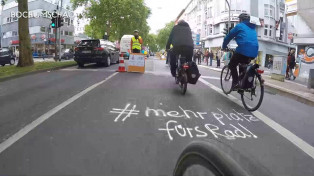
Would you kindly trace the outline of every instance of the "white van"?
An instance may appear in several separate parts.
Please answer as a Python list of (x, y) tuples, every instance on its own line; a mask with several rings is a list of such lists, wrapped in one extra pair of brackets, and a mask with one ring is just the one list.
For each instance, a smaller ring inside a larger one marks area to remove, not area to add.
[(131, 48), (131, 40), (133, 36), (134, 35), (125, 35), (121, 38), (120, 45), (120, 54), (122, 54), (128, 52), (128, 50), (132, 49)]

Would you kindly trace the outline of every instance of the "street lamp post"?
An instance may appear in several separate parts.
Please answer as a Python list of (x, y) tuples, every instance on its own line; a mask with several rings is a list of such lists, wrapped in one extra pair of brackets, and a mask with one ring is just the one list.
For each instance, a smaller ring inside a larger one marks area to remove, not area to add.
[(3, 48), (3, 39), (2, 41), (3, 37), (3, 30), (2, 25), (3, 27), (2, 23), (3, 24), (3, 8), (5, 4), (5, 1), (3, 0), (1, 0), (1, 17), (2, 19), (0, 20), (1, 22), (0, 26), (1, 24), (1, 48)]
[(230, 2), (229, 4), (228, 0), (225, 0), (228, 6), (229, 12), (228, 25), (228, 34), (230, 31), (229, 32), (231, 25), (230, 19), (231, 17), (231, 13)]

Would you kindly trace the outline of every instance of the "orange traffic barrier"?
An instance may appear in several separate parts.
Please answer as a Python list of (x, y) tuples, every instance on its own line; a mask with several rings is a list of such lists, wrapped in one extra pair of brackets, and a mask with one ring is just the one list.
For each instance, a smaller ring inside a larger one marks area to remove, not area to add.
[(119, 67), (117, 71), (118, 72), (126, 72), (125, 64), (123, 54), (121, 54), (119, 58)]

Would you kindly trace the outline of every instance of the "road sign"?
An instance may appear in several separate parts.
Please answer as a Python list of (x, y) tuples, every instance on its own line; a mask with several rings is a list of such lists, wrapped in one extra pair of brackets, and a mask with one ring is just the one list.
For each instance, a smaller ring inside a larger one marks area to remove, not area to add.
[(293, 39), (293, 33), (289, 33), (288, 35), (288, 39), (291, 39), (289, 40)]
[(129, 57), (128, 68), (128, 72), (137, 72), (144, 73), (145, 71), (145, 55), (143, 54), (132, 53), (132, 55), (131, 53)]

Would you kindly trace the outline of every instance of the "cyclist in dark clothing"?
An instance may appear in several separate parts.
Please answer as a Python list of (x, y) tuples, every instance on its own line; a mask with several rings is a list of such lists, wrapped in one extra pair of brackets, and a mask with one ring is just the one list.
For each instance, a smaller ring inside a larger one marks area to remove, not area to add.
[(174, 26), (170, 34), (166, 47), (167, 51), (168, 49), (169, 51), (171, 43), (173, 46), (173, 54), (170, 55), (170, 62), (171, 72), (172, 76), (176, 77), (177, 59), (177, 55), (182, 55), (186, 57), (186, 62), (192, 61), (194, 44), (193, 45), (192, 33), (189, 24), (184, 21), (185, 20), (180, 20), (176, 26)]
[[(222, 48), (227, 50), (227, 46), (230, 41), (231, 41), (234, 37), (236, 41), (238, 46), (234, 54), (231, 59), (229, 64), (229, 68), (230, 68), (233, 81), (232, 82), (232, 87), (233, 89), (237, 89), (239, 87), (238, 82), (238, 76), (237, 67), (239, 63), (247, 64), (256, 57), (257, 57), (258, 53), (258, 47), (259, 49), (257, 36), (255, 28), (256, 28), (256, 25), (249, 22), (250, 20), (250, 15), (246, 14), (247, 13), (243, 13), (239, 15), (239, 17), (240, 23), (234, 27), (226, 37), (225, 37)], [(240, 72), (242, 71), (241, 69)]]

